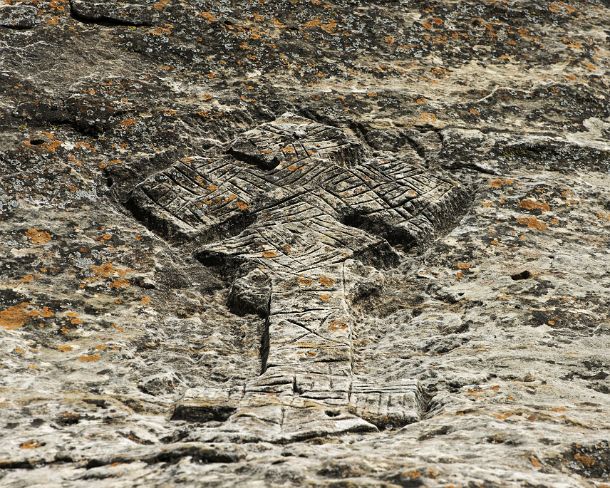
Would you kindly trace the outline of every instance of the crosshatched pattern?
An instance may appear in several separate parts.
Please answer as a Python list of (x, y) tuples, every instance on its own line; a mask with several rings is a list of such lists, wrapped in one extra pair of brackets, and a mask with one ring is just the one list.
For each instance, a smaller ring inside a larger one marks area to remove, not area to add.
[(261, 345), (261, 377), (244, 388), (242, 402), (251, 403), (258, 394), (273, 394), (293, 404), (295, 397), (348, 408), (349, 413), (374, 424), (400, 425), (417, 420), (419, 395), (416, 382), (406, 380), (384, 385), (366, 385), (353, 376), (353, 325), (346, 294), (354, 279), (345, 266), (355, 259), (379, 268), (397, 265), (400, 256), (392, 246), (404, 249), (420, 245), (453, 222), (468, 201), (469, 191), (444, 174), (391, 158), (371, 157), (363, 146), (342, 130), (287, 113), (276, 120), (244, 133), (227, 147), (213, 150), (203, 157), (184, 160), (140, 183), (128, 201), (135, 214), (163, 235), (196, 250), (199, 261), (236, 274), (231, 299), (236, 312), (257, 310), (266, 319)]

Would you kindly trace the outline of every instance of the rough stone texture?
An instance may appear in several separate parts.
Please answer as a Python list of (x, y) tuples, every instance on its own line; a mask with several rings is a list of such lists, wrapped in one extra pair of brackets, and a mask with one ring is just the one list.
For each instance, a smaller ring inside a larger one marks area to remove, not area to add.
[(6, 0), (0, 7), (0, 409), (0, 485), (5, 486), (502, 486), (607, 487), (610, 474), (610, 310), (610, 140), (609, 2), (491, 1), (172, 1)]

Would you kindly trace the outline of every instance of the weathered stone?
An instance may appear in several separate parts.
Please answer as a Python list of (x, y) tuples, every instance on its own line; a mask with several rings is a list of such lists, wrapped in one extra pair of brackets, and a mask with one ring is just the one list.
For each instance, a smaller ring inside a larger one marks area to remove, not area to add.
[(609, 311), (610, 124), (607, 2), (421, 0), (417, 2), (296, 1), (10, 0), (0, 6), (0, 483), (4, 486), (438, 486), (603, 486), (608, 476)]

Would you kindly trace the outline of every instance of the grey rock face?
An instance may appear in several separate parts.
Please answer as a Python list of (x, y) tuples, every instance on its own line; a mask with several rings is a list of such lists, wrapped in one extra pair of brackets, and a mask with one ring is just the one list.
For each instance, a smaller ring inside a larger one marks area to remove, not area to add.
[(610, 342), (610, 123), (607, 2), (487, 1), (356, 2), (339, 0), (203, 1), (7, 0), (0, 9), (0, 486), (59, 486), (489, 486), (606, 487), (609, 474)]

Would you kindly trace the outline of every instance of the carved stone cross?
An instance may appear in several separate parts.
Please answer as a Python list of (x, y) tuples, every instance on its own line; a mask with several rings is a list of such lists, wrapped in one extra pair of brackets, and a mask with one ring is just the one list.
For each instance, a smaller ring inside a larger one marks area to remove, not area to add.
[(201, 262), (234, 276), (228, 304), (235, 313), (257, 313), (265, 322), (261, 346), (261, 376), (237, 393), (228, 394), (223, 402), (233, 401), (237, 410), (228, 422), (258, 432), (273, 431), (275, 438), (286, 438), (401, 425), (418, 420), (418, 383), (408, 379), (390, 384), (368, 384), (353, 369), (353, 319), (347, 297), (359, 277), (352, 270), (356, 261), (375, 268), (395, 266), (400, 258), (395, 249), (418, 246), (454, 221), (469, 198), (468, 191), (441, 172), (433, 172), (395, 158), (371, 157), (363, 146), (341, 130), (289, 114), (275, 120), (245, 133), (227, 147), (210, 151), (206, 156), (179, 163), (145, 180), (134, 191), (128, 204), (136, 216), (163, 235), (190, 248)]

